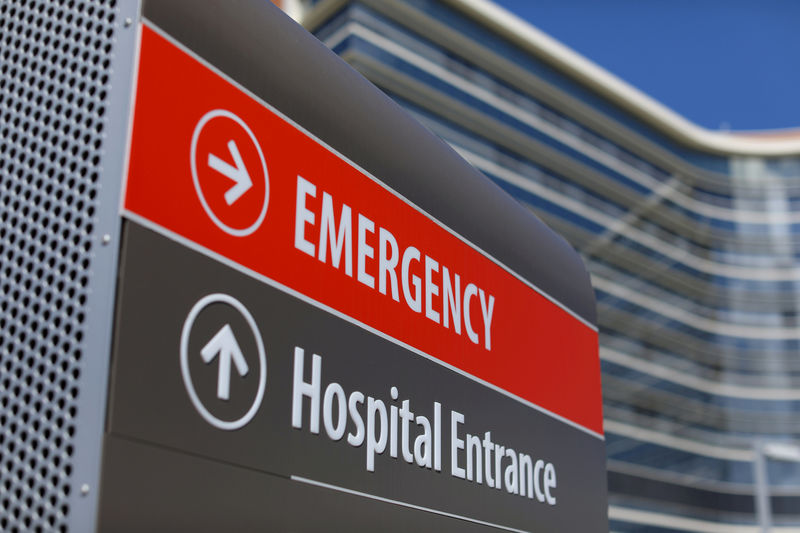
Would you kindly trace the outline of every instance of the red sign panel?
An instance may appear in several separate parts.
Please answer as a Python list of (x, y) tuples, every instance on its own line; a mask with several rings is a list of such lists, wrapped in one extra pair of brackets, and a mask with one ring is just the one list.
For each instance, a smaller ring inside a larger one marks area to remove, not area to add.
[(125, 207), (127, 214), (141, 218), (169, 233), (177, 235), (419, 351), (597, 433), (602, 433), (600, 378), (596, 331), (499, 264), (318, 140), (147, 26), (143, 30)]

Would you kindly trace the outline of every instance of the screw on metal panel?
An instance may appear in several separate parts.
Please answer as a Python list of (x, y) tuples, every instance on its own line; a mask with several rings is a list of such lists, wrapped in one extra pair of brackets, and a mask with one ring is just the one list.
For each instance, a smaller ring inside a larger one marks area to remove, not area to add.
[(83, 484), (80, 489), (81, 494), (84, 495), (84, 496), (88, 494), (90, 490), (90, 486), (87, 484)]
[(108, 234), (104, 234), (102, 238), (102, 243), (105, 245), (109, 244), (111, 241), (111, 236)]
[(130, 17), (126, 17), (124, 21), (124, 26), (127, 27), (131, 26), (133, 23), (133, 19)]

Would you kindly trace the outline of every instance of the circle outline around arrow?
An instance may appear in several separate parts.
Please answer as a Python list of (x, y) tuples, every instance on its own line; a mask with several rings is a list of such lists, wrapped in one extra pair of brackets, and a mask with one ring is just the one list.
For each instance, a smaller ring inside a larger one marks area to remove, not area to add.
[[(206, 213), (219, 228), (232, 236), (243, 237), (251, 234), (259, 228), (266, 215), (269, 199), (269, 177), (265, 159), (261, 147), (251, 129), (240, 117), (225, 109), (215, 109), (203, 115), (195, 127), (192, 137), (190, 151), (190, 162), (192, 178), (196, 193)], [(222, 221), (211, 208), (204, 195), (200, 183), (196, 160), (197, 144), (201, 133), (205, 125), (212, 119), (222, 117), (232, 120), (243, 129), (255, 146), (259, 157), (264, 177), (265, 187), (265, 194), (263, 206), (256, 221), (248, 227), (240, 229), (229, 226)]]
[[(253, 317), (241, 302), (226, 294), (220, 293), (214, 293), (205, 296), (195, 303), (185, 321), (181, 332), (180, 349), (180, 364), (183, 381), (193, 405), (202, 417), (213, 426), (228, 431), (241, 428), (252, 420), (262, 403), (265, 390), (267, 373), (267, 363), (263, 341), (255, 321)], [(204, 406), (197, 393), (192, 382), (189, 368), (188, 349), (190, 333), (196, 319), (203, 310), (213, 303), (223, 303), (229, 305), (238, 311), (246, 320), (255, 338), (258, 350), (259, 364), (259, 382), (256, 396), (249, 410), (241, 418), (231, 421), (225, 421), (216, 417)]]

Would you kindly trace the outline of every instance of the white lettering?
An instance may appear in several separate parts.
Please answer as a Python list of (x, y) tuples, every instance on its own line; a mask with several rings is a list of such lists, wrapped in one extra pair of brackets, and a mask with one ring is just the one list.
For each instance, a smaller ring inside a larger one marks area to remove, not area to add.
[[(329, 192), (318, 191), (315, 184), (298, 175), (297, 182), (294, 247), (353, 278), (354, 261), (358, 282), (372, 289), (376, 290), (397, 302), (404, 302), (414, 313), (424, 313), (426, 318), (461, 336), (462, 327), (473, 344), (482, 344), (487, 351), (491, 351), (492, 339), (492, 323), (496, 297), (474, 283), (467, 284), (463, 292), (460, 274), (413, 246), (401, 247), (393, 233), (362, 214), (354, 211), (345, 203), (339, 204)], [(476, 317), (473, 299), (478, 299), (483, 325), (482, 334)], [(309, 200), (321, 196), (316, 208)], [(309, 230), (308, 226), (318, 226), (318, 232)], [(318, 240), (309, 239), (309, 235), (318, 235)], [(403, 299), (399, 298), (402, 289)]]
[(366, 272), (366, 258), (374, 258), (374, 248), (366, 243), (367, 234), (374, 234), (374, 223), (369, 219), (360, 214), (358, 214), (358, 221), (357, 261), (357, 280), (371, 288), (374, 288), (374, 277)]
[(351, 208), (343, 203), (337, 233), (332, 198), (330, 194), (323, 192), (322, 210), (318, 258), (324, 264), (327, 260), (328, 241), (330, 240), (331, 258), (331, 265), (338, 269), (343, 252), (345, 257), (345, 273), (352, 278), (352, 225)]
[(494, 444), (491, 440), (491, 432), (487, 431), (484, 436), (483, 444), (484, 450), (485, 477), (487, 486), (491, 488), (495, 486), (491, 470), (492, 461), (491, 456)]
[[(470, 300), (477, 295), (478, 291), (477, 286), (471, 283), (467, 285), (464, 293), (463, 312), (465, 328), (469, 339), (475, 344), (479, 344), (479, 338), (477, 332), (472, 327), (470, 312)], [(489, 480), (487, 479), (487, 485)]]
[(551, 494), (550, 489), (556, 488), (557, 484), (555, 468), (552, 463), (548, 463), (545, 468), (544, 476), (545, 492), (545, 497), (548, 504), (552, 506), (556, 504), (556, 497)]
[(501, 464), (503, 456), (504, 458), (505, 447), (495, 443), (495, 468), (494, 472), (495, 478), (495, 489), (501, 489), (502, 483)]
[[(397, 440), (398, 414), (398, 409), (396, 405), (390, 405), (390, 435), (389, 439), (390, 445), (390, 455), (393, 459), (398, 457)], [(399, 393), (398, 388), (393, 386), (390, 390), (391, 398), (396, 401), (398, 399)]]
[(383, 228), (379, 228), (379, 293), (387, 295), (387, 274), (391, 283), (391, 296), (395, 301), (399, 302), (399, 293), (396, 269), (399, 261), (399, 257), (397, 241), (391, 233)]
[[(401, 269), (402, 285), (404, 297), (407, 304), (413, 311), (420, 313), (422, 308), (421, 287), (421, 279), (416, 275), (410, 275), (410, 263), (413, 261), (419, 262), (420, 258), (420, 253), (417, 248), (410, 246), (403, 253)], [(414, 287), (414, 291), (412, 295), (408, 280), (411, 279), (411, 283)]]
[(484, 325), (484, 343), (486, 350), (491, 350), (491, 323), (494, 307), (495, 300), (494, 296), (490, 295), (489, 294), (488, 305), (487, 307), (487, 303), (484, 290), (480, 289), (479, 291), (481, 307)]
[(358, 447), (363, 444), (365, 437), (365, 431), (363, 418), (358, 409), (358, 405), (363, 405), (364, 401), (364, 394), (358, 391), (354, 391), (350, 396), (348, 402), (348, 408), (351, 419), (355, 425), (356, 433), (349, 433), (347, 439), (348, 442), (351, 446)]
[(305, 224), (308, 223), (313, 225), (315, 220), (315, 214), (306, 207), (306, 196), (316, 197), (316, 186), (298, 175), (297, 180), (296, 208), (295, 229), (295, 235), (294, 244), (296, 248), (313, 257), (315, 254), (314, 245), (305, 238)]
[[(330, 383), (326, 389), (323, 399), (323, 422), (327, 434), (332, 440), (337, 441), (343, 437), (345, 432), (347, 420), (346, 412), (347, 408), (345, 394), (341, 386), (337, 383)], [(338, 412), (335, 426), (334, 424), (332, 411), (334, 397), (337, 400)]]
[(449, 268), (442, 266), (442, 284), (443, 306), (443, 326), (448, 329), (451, 313), (453, 318), (453, 329), (457, 334), (461, 335), (461, 299), (460, 297), (461, 291), (460, 277), (458, 273), (454, 274), (455, 284), (451, 285)]
[(433, 296), (439, 296), (439, 288), (433, 281), (432, 274), (439, 271), (439, 263), (430, 257), (425, 255), (425, 309), (426, 317), (436, 323), (439, 323), (440, 319), (440, 313), (433, 309)]
[(534, 467), (533, 477), (534, 479), (534, 489), (536, 497), (539, 502), (544, 503), (545, 501), (545, 494), (542, 492), (540, 484), (540, 473), (543, 469), (545, 464), (543, 460), (537, 460)]
[[(458, 465), (458, 450), (464, 450), (464, 441), (458, 437), (458, 425), (464, 423), (464, 415), (455, 411), (451, 411), (451, 474), (456, 477), (463, 479), (465, 478), (465, 470)], [(466, 467), (469, 468), (469, 461)]]
[(510, 459), (510, 464), (506, 467), (504, 479), (507, 493), (518, 494), (518, 464), (516, 452), (512, 448), (507, 448), (505, 453), (507, 458)]
[(442, 453), (441, 444), (441, 404), (438, 402), (434, 402), (434, 433), (433, 437), (434, 441), (434, 469), (437, 471), (441, 471), (441, 457)]
[(430, 421), (424, 416), (417, 416), (416, 421), (417, 425), (422, 426), (423, 432), (416, 438), (414, 446), (414, 453), (416, 464), (422, 467), (431, 468), (432, 464), (432, 448), (432, 435)]
[(521, 452), (519, 455), (519, 471), (520, 469), (519, 479), (520, 489), (519, 493), (522, 497), (527, 495), (528, 498), (532, 499), (534, 495), (533, 490), (533, 469), (532, 460), (530, 456)]
[(292, 424), (294, 428), (302, 429), (302, 420), (303, 398), (304, 396), (309, 398), (311, 403), (310, 416), (310, 431), (315, 434), (319, 433), (319, 425), (321, 373), (321, 356), (314, 354), (312, 357), (312, 378), (310, 383), (304, 381), (304, 349), (295, 346), (292, 415)]
[(402, 437), (401, 450), (403, 458), (409, 464), (413, 462), (413, 455), (411, 452), (409, 444), (409, 427), (410, 422), (414, 420), (414, 415), (409, 408), (409, 400), (404, 400), (401, 405), (401, 409), (399, 411), (401, 422), (401, 435)]
[[(402, 459), (406, 463), (441, 472), (442, 464), (442, 403), (432, 402), (432, 416), (414, 413), (410, 407), (410, 399), (399, 400), (400, 393), (396, 385), (389, 388), (390, 400), (384, 401), (355, 390), (348, 395), (340, 383), (332, 382), (322, 386), (322, 356), (313, 353), (310, 369), (305, 369), (305, 351), (296, 345), (294, 352), (292, 407), (292, 427), (301, 430), (306, 426), (310, 434), (319, 435), (320, 417), (325, 429), (324, 434), (332, 441), (341, 441), (350, 426), (346, 441), (350, 446), (359, 447), (365, 444), (365, 467), (368, 472), (376, 471), (376, 458), (388, 452), (383, 461)], [(474, 435), (465, 431), (465, 414), (451, 409), (450, 414), (450, 474), (454, 477), (485, 486), (533, 501), (552, 506), (556, 505), (557, 474), (555, 465), (542, 459), (534, 460), (529, 454), (519, 453), (512, 447), (493, 441), (492, 431)], [(485, 316), (491, 316), (491, 299), (480, 296), (487, 303)], [(308, 408), (307, 419), (303, 417), (306, 404)], [(479, 296), (480, 290), (476, 289), (472, 297)]]
[(467, 466), (467, 479), (471, 481), (473, 480), (473, 471), (474, 473), (475, 481), (479, 484), (483, 483), (482, 449), (480, 436), (475, 436), (467, 434), (466, 446)]
[[(386, 447), (388, 435), (387, 413), (385, 405), (381, 400), (377, 400), (368, 396), (367, 403), (367, 428), (366, 451), (366, 469), (372, 473), (374, 470), (374, 464), (375, 454), (382, 454)], [(380, 430), (380, 436), (376, 437), (376, 416), (378, 414)]]

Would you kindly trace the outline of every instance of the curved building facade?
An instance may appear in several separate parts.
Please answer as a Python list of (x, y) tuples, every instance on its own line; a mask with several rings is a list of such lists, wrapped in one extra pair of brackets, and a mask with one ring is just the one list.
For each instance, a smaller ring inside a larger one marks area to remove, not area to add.
[(750, 137), (710, 132), (698, 128), (511, 15), (483, 0), (326, 0), (307, 7), (302, 20), (311, 31), (500, 186), (567, 238), (586, 260), (596, 290), (603, 378), (611, 530), (623, 532), (759, 532), (759, 517), (770, 516), (775, 531), (800, 531), (800, 464), (793, 459), (800, 434), (800, 156), (800, 142), (790, 137)]

